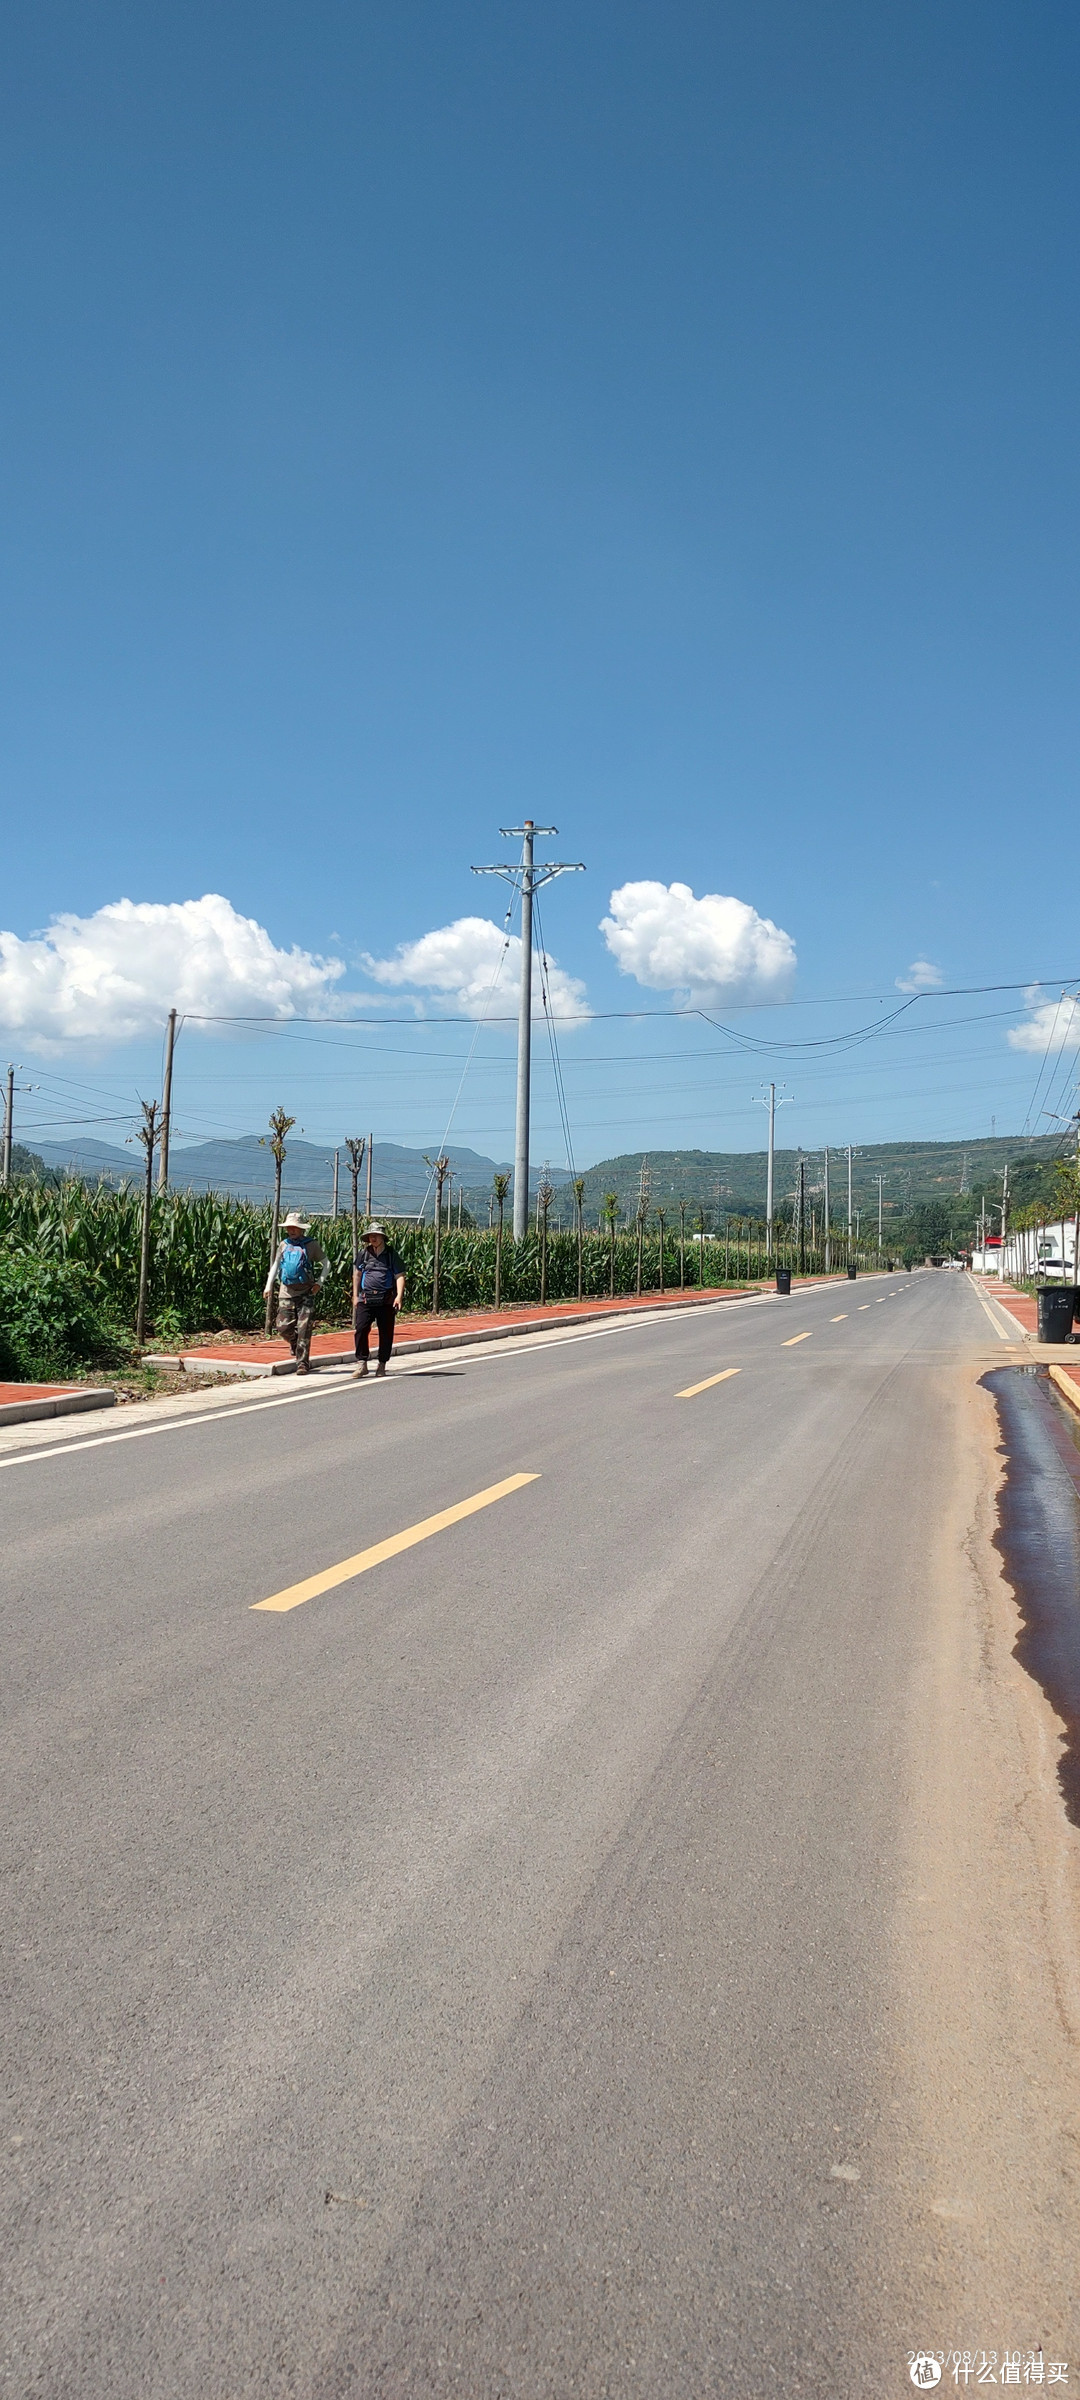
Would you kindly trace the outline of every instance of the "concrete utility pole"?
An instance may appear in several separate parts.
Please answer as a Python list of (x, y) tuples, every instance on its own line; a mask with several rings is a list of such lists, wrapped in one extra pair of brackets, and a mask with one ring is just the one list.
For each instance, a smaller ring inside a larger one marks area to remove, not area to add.
[(830, 1182), (829, 1170), (830, 1158), (828, 1146), (824, 1152), (824, 1180), (823, 1203), (824, 1225), (824, 1270), (827, 1275), (831, 1270)]
[(883, 1247), (883, 1190), (884, 1174), (879, 1172), (875, 1179), (878, 1185), (878, 1251), (881, 1252)]
[(534, 862), (533, 844), (537, 835), (548, 837), (558, 833), (555, 827), (538, 827), (529, 819), (519, 828), (499, 828), (504, 838), (521, 838), (523, 845), (521, 862), (472, 868), (477, 874), (494, 874), (510, 884), (521, 896), (521, 984), (519, 1006), (515, 1155), (513, 1194), (513, 1230), (515, 1241), (523, 1238), (528, 1230), (532, 988), (532, 930), (534, 893), (545, 883), (564, 872), (584, 871), (583, 862)]
[(847, 1231), (849, 1247), (851, 1242), (853, 1227), (852, 1170), (853, 1151), (850, 1143), (847, 1147)]
[(1006, 1245), (1007, 1239), (1009, 1170), (1007, 1161), (1003, 1171), (1003, 1198), (1001, 1212), (1001, 1247), (999, 1257), (999, 1279), (1003, 1282), (1006, 1278)]
[(774, 1188), (775, 1133), (775, 1083), (771, 1081), (768, 1088), (768, 1108), (769, 1112), (768, 1127), (767, 1178), (766, 1203), (766, 1242), (767, 1254), (771, 1256), (773, 1245)]
[(171, 1095), (174, 1051), (178, 1013), (174, 1007), (169, 1013), (167, 1028), (160, 1124), (158, 1163), (158, 1189), (161, 1193), (168, 1188), (171, 1121)]
[(433, 1259), (432, 1314), (438, 1313), (442, 1230), (442, 1199), (444, 1186), (449, 1170), (449, 1160), (443, 1152), (435, 1159), (424, 1159), (431, 1169), (435, 1184), (433, 1228)]
[(373, 1134), (369, 1133), (367, 1140), (366, 1199), (366, 1215), (370, 1221), (372, 1214), (372, 1186), (373, 1164)]
[(11, 1179), (13, 1135), (13, 1111), (15, 1067), (10, 1063), (7, 1070), (6, 1089), (6, 1097), (3, 1140), (2, 1184), (5, 1189), (9, 1186)]
[(775, 1083), (770, 1081), (766, 1095), (759, 1095), (761, 1104), (767, 1106), (769, 1114), (768, 1134), (766, 1210), (766, 1254), (771, 1258), (773, 1251), (774, 1197), (775, 1175), (775, 1117), (777, 1107), (788, 1103), (794, 1096), (788, 1094), (777, 1101)]
[(332, 1203), (332, 1216), (334, 1221), (338, 1219), (339, 1209), (339, 1151), (336, 1149), (333, 1155), (333, 1180)]
[(137, 1130), (137, 1137), (144, 1147), (146, 1162), (141, 1226), (140, 1267), (135, 1338), (140, 1350), (144, 1342), (149, 1271), (154, 1148), (160, 1129), (156, 1102), (142, 1102), (143, 1121)]

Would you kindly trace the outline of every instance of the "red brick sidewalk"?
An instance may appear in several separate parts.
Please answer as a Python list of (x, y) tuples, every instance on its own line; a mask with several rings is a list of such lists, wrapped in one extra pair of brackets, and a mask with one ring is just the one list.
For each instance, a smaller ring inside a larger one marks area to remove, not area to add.
[[(1037, 1303), (1033, 1296), (1020, 1292), (1009, 1284), (999, 1284), (995, 1278), (975, 1278), (976, 1288), (994, 1300), (1025, 1334), (1037, 1344)], [(1080, 1411), (1080, 1362), (1073, 1364), (1060, 1355), (1051, 1354), (1047, 1345), (1042, 1345), (1038, 1354), (1048, 1363), (1051, 1379), (1069, 1403)]]
[[(481, 1310), (422, 1316), (404, 1315), (400, 1320), (394, 1354), (407, 1355), (415, 1348), (519, 1332), (541, 1330), (550, 1325), (581, 1323), (640, 1310), (659, 1312), (667, 1308), (731, 1300), (774, 1288), (771, 1281), (727, 1287), (675, 1289), (662, 1295), (620, 1296), (488, 1311)], [(292, 1369), (292, 1355), (283, 1339), (255, 1336), (243, 1341), (228, 1339), (185, 1347), (181, 1355), (188, 1361), (273, 1373)], [(348, 1327), (314, 1335), (311, 1346), (312, 1363), (336, 1363), (353, 1357), (353, 1339)], [(824, 1280), (807, 1277), (807, 1285)]]
[(973, 1279), (978, 1290), (994, 1301), (1019, 1324), (1025, 1333), (1035, 1335), (1037, 1330), (1037, 1304), (1033, 1297), (1017, 1290), (1009, 1283), (1001, 1283), (994, 1277), (975, 1277)]

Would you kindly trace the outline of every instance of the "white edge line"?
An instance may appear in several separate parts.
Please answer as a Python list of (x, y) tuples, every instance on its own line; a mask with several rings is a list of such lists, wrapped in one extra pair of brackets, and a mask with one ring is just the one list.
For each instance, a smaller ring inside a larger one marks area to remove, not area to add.
[[(351, 1371), (343, 1367), (337, 1371), (333, 1382), (316, 1382), (303, 1390), (276, 1395), (271, 1399), (235, 1401), (226, 1407), (129, 1428), (99, 1436), (72, 1435), (60, 1443), (31, 1447), (0, 1458), (0, 1471), (49, 1459), (82, 1455), (91, 1449), (217, 1422), (234, 1422), (255, 1413), (341, 1394), (352, 1385)], [(637, 1312), (616, 1324), (544, 1338), (487, 1345), (465, 1346), (468, 1364), (493, 1363), (534, 1355), (539, 1351), (641, 1329), (659, 1322), (683, 1321), (699, 1312), (694, 1308), (672, 1310), (665, 1317)], [(440, 1371), (446, 1373), (457, 1351), (433, 1351), (401, 1365), (393, 1378), (394, 1382)], [(736, 1306), (752, 1304), (762, 1295), (750, 1295)]]
[[(1016, 1344), (1023, 1336), (1023, 1329), (1016, 1320), (1009, 1319), (1009, 1331), (1004, 1328), (993, 1313), (992, 1305), (979, 1290), (975, 1292), (977, 1297), (999, 1339), (1011, 1344)], [(997, 1302), (993, 1306), (1001, 1307)]]
[[(339, 1379), (261, 1401), (244, 1399), (226, 1407), (97, 1436), (72, 1436), (60, 1443), (30, 1448), (0, 1458), (0, 1471), (50, 1459), (80, 1456), (93, 1449), (215, 1422), (229, 1422), (271, 1409), (340, 1394), (351, 1384), (351, 1372), (339, 1368)], [(596, 1326), (585, 1331), (552, 1332), (542, 1340), (528, 1337), (491, 1344), (463, 1345), (469, 1364), (492, 1363), (534, 1355), (539, 1351), (698, 1317), (700, 1303), (661, 1311), (635, 1311), (614, 1324)], [(393, 1381), (445, 1369), (459, 1353), (449, 1350), (426, 1353), (398, 1369)], [(728, 1308), (755, 1307), (776, 1300), (775, 1292), (747, 1294), (725, 1304)], [(805, 1292), (828, 1290), (828, 1284), (802, 1286)]]

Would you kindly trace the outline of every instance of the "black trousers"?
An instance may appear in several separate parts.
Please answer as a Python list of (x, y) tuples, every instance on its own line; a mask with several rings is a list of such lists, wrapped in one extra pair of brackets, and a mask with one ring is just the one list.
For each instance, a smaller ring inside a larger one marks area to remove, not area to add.
[(394, 1337), (396, 1310), (392, 1301), (370, 1302), (361, 1299), (357, 1304), (354, 1317), (355, 1339), (355, 1353), (358, 1361), (367, 1361), (369, 1354), (369, 1339), (371, 1327), (375, 1324), (378, 1330), (378, 1362), (385, 1365), (391, 1354)]

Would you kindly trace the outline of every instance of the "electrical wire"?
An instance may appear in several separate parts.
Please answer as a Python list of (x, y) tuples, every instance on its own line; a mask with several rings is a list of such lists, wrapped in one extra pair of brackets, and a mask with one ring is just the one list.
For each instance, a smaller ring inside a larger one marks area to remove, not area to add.
[[(510, 931), (515, 894), (512, 894), (503, 920), (503, 940), (480, 1016), (476, 1021), (473, 1036), (439, 1147), (437, 1157), (443, 1155), (470, 1068), (478, 1041), (508, 953), (511, 935)], [(419, 1214), (422, 1221), (435, 1180), (434, 1170), (431, 1172)]]
[[(383, 1026), (389, 1024), (416, 1024), (416, 1009), (409, 1016), (385, 1014), (336, 1018), (324, 1010), (313, 1014), (296, 1013), (288, 1019), (251, 1013), (233, 1016), (187, 1013), (186, 1022), (280, 1027), (299, 1023)], [(1017, 991), (1033, 992), (1077, 982), (1080, 978), (1073, 973), (1066, 977), (1027, 977), (1019, 981), (960, 987), (940, 987), (910, 995), (903, 1008), (922, 1001)], [(894, 1000), (893, 991), (875, 994), (809, 995), (785, 999), (753, 1000), (729, 1003), (728, 1014), (823, 1006), (857, 1005)], [(682, 1007), (600, 1011), (588, 1009), (557, 1011), (559, 1022), (599, 1022), (664, 1018), (703, 1018), (711, 1024), (717, 1023), (699, 1004)], [(472, 1023), (470, 1014), (447, 1014), (439, 1017), (439, 1023)], [(513, 1024), (514, 1017), (490, 1019), (494, 1023)], [(424, 1005), (419, 995), (416, 1006)]]
[[(1035, 1084), (1025, 1117), (1022, 1130), (1026, 1132), (1034, 1112), (1066, 1000), (1067, 995), (1064, 987), (1060, 993), (1041, 1058)], [(1070, 1013), (1066, 1015), (1063, 1022), (1060, 1042), (1051, 1067), (1047, 1093), (1048, 1103), (1050, 1097), (1057, 1070), (1072, 1019), (1072, 1005), (1070, 1001)]]
[(548, 962), (540, 912), (538, 894), (534, 892), (533, 903), (539, 939), (539, 955), (542, 1002), (548, 1034), (552, 1061), (553, 1078), (564, 1138), (567, 1165), (572, 1179), (576, 1173), (566, 1099), (553, 1012), (551, 1008), (548, 974)]

